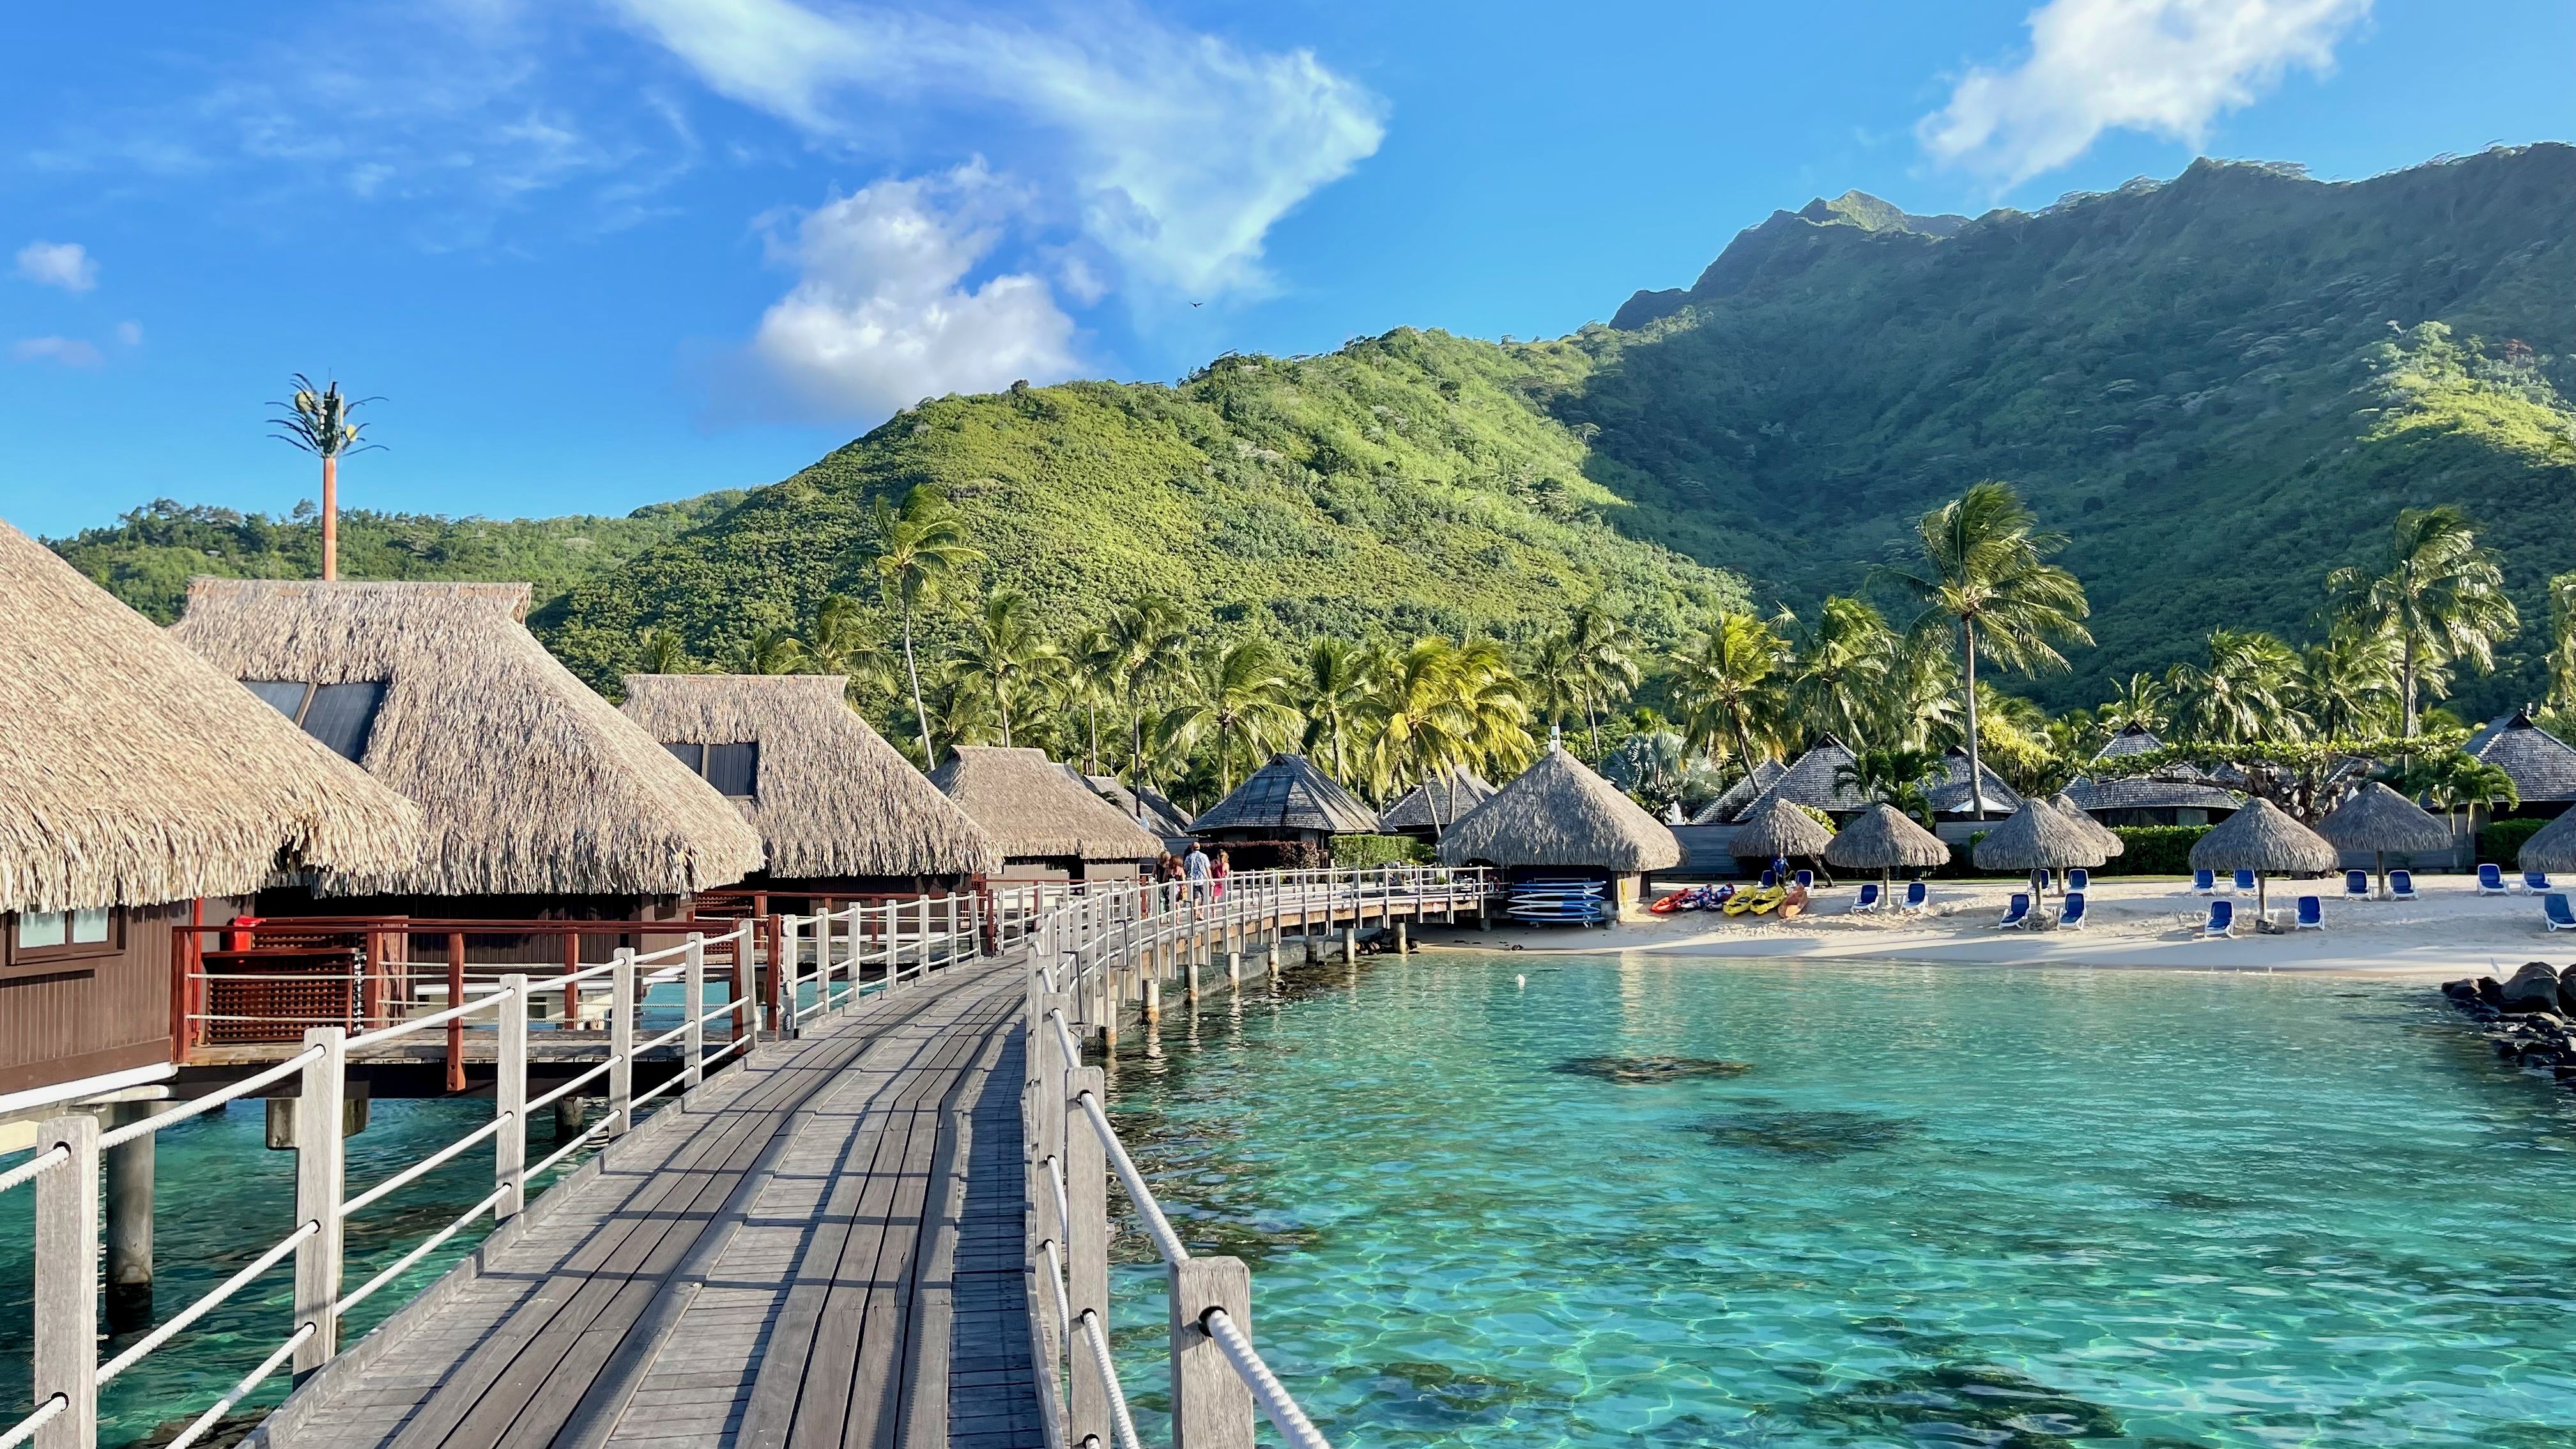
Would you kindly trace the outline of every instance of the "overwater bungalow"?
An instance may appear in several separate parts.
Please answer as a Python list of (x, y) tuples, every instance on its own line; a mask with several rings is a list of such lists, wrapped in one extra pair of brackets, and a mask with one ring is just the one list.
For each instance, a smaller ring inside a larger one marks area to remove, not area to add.
[(1084, 779), (1097, 794), (1118, 808), (1147, 832), (1162, 837), (1168, 846), (1177, 846), (1185, 852), (1193, 816), (1149, 785), (1141, 785), (1132, 789), (1114, 775), (1084, 775)]
[[(2107, 826), (2203, 825), (2225, 821), (2242, 805), (2242, 798), (2222, 786), (2216, 777), (2190, 764), (2176, 762), (2141, 776), (2079, 777), (2063, 793), (2097, 823)], [(2130, 724), (2113, 736), (2096, 754), (2096, 760), (2113, 760), (2163, 749), (2164, 743), (2146, 727)]]
[(1295, 863), (1291, 858), (1323, 849), (1335, 835), (1380, 833), (1381, 825), (1376, 813), (1302, 755), (1281, 752), (1193, 822), (1189, 832), (1205, 843), (1229, 847), (1238, 866), (1263, 867)]
[(929, 780), (983, 830), (1002, 858), (1001, 874), (1010, 879), (1071, 880), (1133, 878), (1143, 863), (1162, 854), (1165, 844), (1117, 807), (1101, 797), (1073, 767), (1053, 761), (1041, 750), (1026, 747), (956, 746)]
[(1496, 788), (1471, 768), (1457, 767), (1435, 774), (1403, 795), (1379, 814), (1383, 833), (1409, 836), (1425, 842), (1434, 842), (1447, 828), (1496, 793)]
[(880, 895), (943, 895), (966, 889), (974, 879), (1000, 870), (1002, 857), (984, 830), (895, 750), (846, 702), (844, 680), (825, 675), (635, 675), (624, 677), (624, 712), (678, 761), (725, 796), (762, 838), (766, 864), (725, 894), (750, 897), (754, 914), (766, 914), (779, 896), (798, 903)]
[[(388, 869), (314, 869), (258, 895), (258, 915), (540, 921), (644, 921), (687, 915), (697, 892), (732, 884), (764, 866), (762, 839), (721, 787), (679, 759), (555, 660), (525, 627), (528, 584), (308, 582), (198, 578), (172, 635), (322, 744), (419, 806), (424, 820), (419, 861)], [(477, 960), (545, 959), (560, 949), (552, 942), (511, 943), (504, 939), (477, 941)], [(618, 937), (592, 936), (582, 959), (605, 959)]]
[(1561, 747), (1551, 746), (1538, 762), (1448, 829), (1437, 848), (1443, 864), (1497, 867), (1509, 880), (1580, 879), (1604, 881), (1622, 911), (1640, 901), (1648, 873), (1678, 866), (1684, 856), (1670, 829)]
[(387, 872), (406, 868), (417, 856), (422, 818), (415, 807), (294, 727), (32, 539), (0, 523), (0, 575), (14, 618), (0, 650), (0, 689), (11, 702), (8, 728), (0, 731), (0, 1112), (32, 1110), (78, 1083), (77, 1096), (169, 1075), (176, 1054), (182, 1007), (173, 995), (174, 928), (193, 922), (225, 924), (279, 871)]
[(2520, 803), (2497, 818), (2555, 818), (2576, 804), (2576, 750), (2534, 721), (2529, 706), (2492, 720), (2468, 740), (2463, 748), (2473, 756), (2504, 771), (2515, 783)]

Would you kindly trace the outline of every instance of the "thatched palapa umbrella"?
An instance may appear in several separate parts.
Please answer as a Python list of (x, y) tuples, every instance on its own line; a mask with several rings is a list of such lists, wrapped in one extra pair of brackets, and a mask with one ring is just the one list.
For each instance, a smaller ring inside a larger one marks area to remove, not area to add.
[(1757, 804), (1738, 827), (1729, 847), (1730, 854), (1740, 859), (1762, 859), (1823, 856), (1833, 837), (1832, 832), (1801, 807), (1775, 795)]
[(2103, 825), (2073, 799), (2067, 792), (2061, 791), (2049, 802), (2062, 813), (2086, 829), (2102, 844), (2106, 858), (2117, 857), (2125, 852), (2125, 842), (2113, 830)]
[(2256, 796), (2228, 820), (2212, 828), (2193, 847), (2188, 861), (2194, 870), (2226, 871), (2251, 870), (2257, 874), (2258, 914), (2267, 909), (2266, 876), (2274, 872), (2323, 872), (2333, 870), (2340, 861), (2334, 846), (2268, 801)]
[(2387, 894), (2386, 852), (2442, 851), (2454, 844), (2451, 828), (2379, 781), (2364, 783), (2317, 824), (2316, 833), (2338, 849), (2373, 852), (2382, 897)]
[(1949, 846), (1894, 806), (1883, 802), (1872, 805), (1832, 838), (1824, 850), (1824, 858), (1831, 865), (1848, 870), (1876, 870), (1884, 883), (1891, 884), (1894, 871), (1934, 868), (1950, 860)]
[(2070, 867), (2099, 867), (2108, 855), (2094, 833), (2042, 799), (2025, 799), (2020, 809), (1976, 843), (1972, 857), (1981, 870), (2053, 871)]
[(2518, 866), (2525, 871), (2576, 871), (2576, 809), (2571, 809), (2531, 836), (2521, 848), (2518, 857)]

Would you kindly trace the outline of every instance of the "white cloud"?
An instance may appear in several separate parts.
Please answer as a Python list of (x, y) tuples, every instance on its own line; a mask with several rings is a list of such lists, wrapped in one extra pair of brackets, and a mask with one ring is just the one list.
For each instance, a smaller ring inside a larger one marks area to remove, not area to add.
[(69, 367), (90, 368), (101, 366), (104, 359), (98, 348), (87, 341), (59, 336), (46, 336), (20, 340), (12, 347), (12, 356), (18, 362), (53, 361)]
[(20, 249), (15, 258), (18, 275), (23, 279), (77, 293), (92, 290), (97, 284), (98, 266), (79, 243), (59, 243), (37, 240)]
[(1058, 308), (1045, 281), (1033, 275), (1007, 273), (970, 286), (966, 278), (999, 240), (995, 224), (1016, 198), (978, 162), (939, 177), (883, 180), (802, 215), (790, 236), (771, 236), (772, 255), (802, 273), (796, 287), (766, 311), (750, 347), (751, 355), (790, 393), (796, 412), (827, 419), (879, 416), (927, 395), (996, 389), (1014, 380), (1053, 381), (1074, 373), (1073, 322)]
[[(856, 144), (875, 138), (906, 108), (953, 106), (995, 112), (1032, 129), (1056, 150), (1071, 193), (1062, 200), (1088, 238), (1120, 263), (1133, 279), (1200, 299), (1224, 289), (1259, 290), (1263, 239), (1281, 216), (1375, 151), (1384, 136), (1384, 103), (1304, 50), (1257, 54), (1211, 36), (1180, 32), (1122, 4), (1083, 11), (1060, 30), (848, 6), (825, 9), (783, 0), (616, 0), (637, 25), (687, 63), (710, 88), (829, 141)], [(1053, 168), (1032, 163), (1018, 169), (1047, 175)]]
[(2250, 104), (2297, 67), (2324, 74), (2332, 67), (2335, 45), (2366, 18), (2372, 0), (2051, 0), (2029, 15), (2031, 54), (2009, 70), (1974, 68), (1957, 84), (1946, 106), (1917, 124), (1918, 140), (1935, 159), (1987, 174), (2008, 187), (2076, 159), (2107, 129), (2137, 130), (2199, 145), (2218, 115)]
[(122, 345), (129, 348), (136, 348), (142, 345), (144, 338), (143, 329), (138, 322), (128, 320), (117, 323), (114, 330), (117, 341)]

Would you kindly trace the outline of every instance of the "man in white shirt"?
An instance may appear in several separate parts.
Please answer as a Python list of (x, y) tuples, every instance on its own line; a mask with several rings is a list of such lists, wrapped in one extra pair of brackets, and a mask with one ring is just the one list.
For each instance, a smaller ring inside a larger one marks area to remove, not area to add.
[(1194, 903), (1205, 903), (1211, 898), (1211, 862), (1202, 845), (1194, 841), (1184, 863), (1191, 898)]

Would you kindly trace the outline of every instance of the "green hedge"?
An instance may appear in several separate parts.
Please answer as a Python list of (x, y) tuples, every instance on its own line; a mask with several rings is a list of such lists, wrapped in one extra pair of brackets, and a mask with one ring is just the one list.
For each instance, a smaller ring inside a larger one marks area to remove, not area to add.
[(2509, 871), (2518, 869), (2518, 857), (2522, 846), (2534, 834), (2552, 822), (2546, 820), (2524, 819), (2509, 819), (2493, 822), (2479, 830), (2477, 837), (2478, 861), (2495, 863)]
[(1391, 864), (1432, 864), (1436, 858), (1430, 845), (1409, 836), (1393, 835), (1338, 835), (1331, 839), (1331, 859), (1335, 866), (1347, 868), (1367, 868)]
[(2128, 826), (2111, 828), (2124, 844), (2125, 850), (2094, 873), (2101, 875), (2190, 875), (2190, 850), (2212, 828), (2207, 826)]

